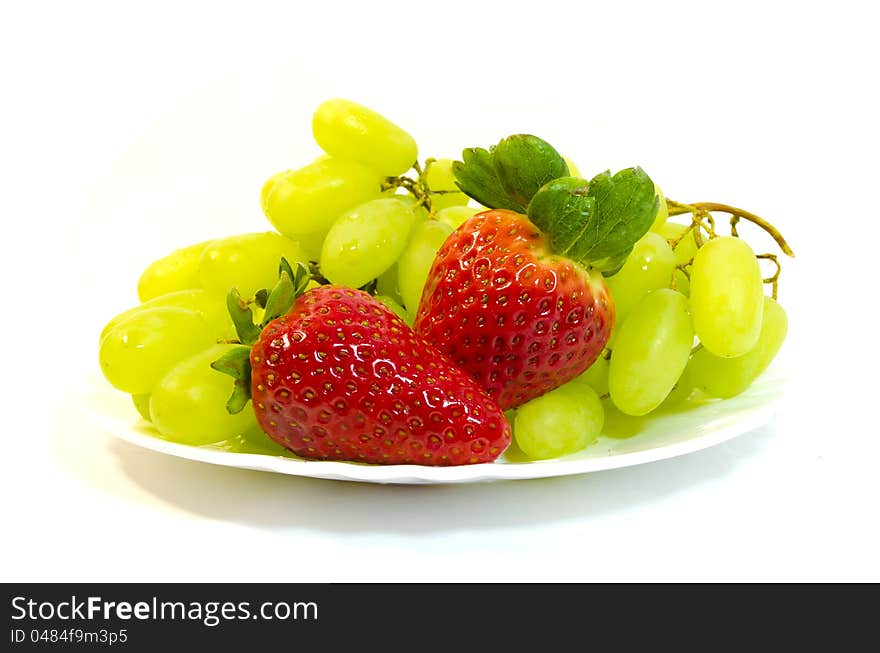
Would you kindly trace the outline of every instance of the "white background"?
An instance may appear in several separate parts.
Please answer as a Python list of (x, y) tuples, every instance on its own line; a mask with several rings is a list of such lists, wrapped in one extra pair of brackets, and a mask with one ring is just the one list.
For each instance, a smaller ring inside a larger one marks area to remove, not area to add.
[[(4, 3), (0, 13), (0, 213), (2, 220), (3, 341), (0, 580), (282, 580), (286, 581), (511, 580), (880, 580), (876, 323), (878, 210), (877, 41), (868, 2), (604, 3), (446, 3)], [(134, 302), (136, 276), (149, 261), (178, 246), (213, 236), (266, 229), (256, 198), (265, 176), (309, 161), (318, 152), (310, 137), (309, 116), (320, 100), (345, 96), (382, 110), (416, 136), (423, 156), (454, 156), (465, 146), (490, 144), (510, 132), (537, 132), (575, 160), (585, 174), (638, 163), (675, 199), (722, 201), (749, 208), (780, 225), (799, 256), (784, 269), (780, 296), (792, 323), (781, 361), (791, 379), (779, 417), (767, 427), (700, 453), (634, 468), (559, 479), (451, 487), (387, 487), (292, 478), (177, 460), (115, 441), (93, 425), (81, 410), (82, 394), (97, 372), (97, 333), (110, 316)]]

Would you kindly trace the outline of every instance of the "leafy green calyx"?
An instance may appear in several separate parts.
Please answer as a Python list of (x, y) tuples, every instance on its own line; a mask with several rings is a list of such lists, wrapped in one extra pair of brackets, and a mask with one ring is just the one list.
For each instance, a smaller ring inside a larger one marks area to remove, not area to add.
[(612, 175), (607, 170), (589, 181), (571, 176), (565, 160), (549, 143), (535, 136), (522, 134), (508, 137), (489, 149), (473, 148), (464, 150), (462, 160), (452, 164), (457, 185), (466, 194), (489, 208), (504, 209), (525, 213), (536, 226), (549, 235), (553, 251), (610, 276), (619, 270), (636, 241), (649, 230), (659, 205), (653, 182), (640, 168), (627, 168)]
[(606, 171), (588, 181), (571, 177), (554, 180), (540, 189), (532, 199), (528, 208), (528, 218), (549, 235), (553, 251), (609, 275), (617, 272), (636, 241), (649, 230), (659, 205), (659, 199), (654, 190), (654, 184), (641, 168), (627, 168), (613, 175)]
[[(265, 289), (258, 291), (253, 299), (248, 301), (243, 300), (236, 288), (231, 289), (227, 296), (227, 307), (236, 330), (240, 346), (231, 349), (210, 365), (215, 369), (234, 378), (233, 392), (227, 404), (227, 410), (232, 414), (240, 412), (250, 398), (251, 367), (249, 358), (251, 347), (258, 339), (262, 330), (271, 321), (289, 312), (296, 298), (305, 292), (312, 277), (309, 267), (298, 261), (294, 269), (286, 259), (282, 257), (279, 267), (279, 279), (271, 290)], [(255, 304), (264, 309), (263, 319), (259, 323), (255, 323), (251, 304)]]
[(532, 197), (543, 185), (552, 180), (569, 174), (568, 166), (563, 158), (550, 144), (536, 136), (523, 134), (506, 137), (488, 150), (481, 148), (470, 148), (463, 151), (461, 160), (452, 165), (458, 187), (466, 194), (487, 207), (525, 212)]
[(234, 379), (233, 392), (226, 404), (227, 409), (230, 414), (236, 414), (242, 411), (251, 397), (251, 372), (250, 353), (251, 347), (242, 345), (231, 349), (211, 364), (212, 368), (230, 376)]

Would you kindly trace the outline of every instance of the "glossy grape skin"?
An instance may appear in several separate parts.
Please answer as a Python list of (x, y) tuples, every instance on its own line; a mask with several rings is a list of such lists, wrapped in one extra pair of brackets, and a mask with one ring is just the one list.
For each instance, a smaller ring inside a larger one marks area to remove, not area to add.
[(308, 257), (298, 243), (274, 232), (263, 232), (238, 235), (216, 240), (205, 249), (199, 261), (199, 277), (202, 287), (224, 298), (231, 288), (236, 287), (243, 298), (251, 297), (262, 288), (271, 289), (278, 281), (280, 260), (283, 256), (293, 268), (297, 262), (307, 262)]
[(132, 395), (132, 401), (140, 416), (145, 420), (149, 422), (151, 418), (149, 410), (150, 394), (138, 394), (136, 395)]
[(356, 161), (379, 172), (382, 176), (397, 176), (409, 170), (418, 159), (418, 150), (415, 140), (404, 130), (373, 110), (348, 100), (333, 99), (320, 104), (313, 117), (312, 126), (314, 138), (323, 150), (332, 156)]
[(644, 415), (658, 407), (670, 392), (687, 365), (693, 341), (693, 333), (687, 298), (675, 291), (668, 289), (660, 289), (650, 293), (634, 308), (629, 317), (621, 326), (614, 343), (609, 373), (609, 389), (612, 401), (624, 413), (635, 416)]
[(116, 388), (131, 394), (148, 394), (169, 369), (179, 361), (215, 343), (216, 339), (210, 326), (201, 314), (189, 309), (167, 306), (162, 306), (139, 311), (121, 322), (108, 332), (101, 343), (99, 357), (102, 371), (109, 382)]
[(765, 296), (763, 300), (763, 312), (760, 335), (754, 348), (742, 356), (731, 358), (723, 358), (716, 356), (704, 348), (695, 352), (688, 367), (689, 375), (693, 385), (711, 397), (726, 398), (735, 396), (747, 389), (751, 384), (770, 364), (781, 347), (787, 334), (788, 322), (784, 309), (772, 298)]
[(315, 239), (326, 233), (339, 215), (356, 206), (381, 195), (382, 175), (354, 161), (330, 157), (317, 160), (302, 168), (282, 173), (273, 177), (274, 181), (266, 191), (263, 207), (265, 215), (276, 229), (293, 240), (300, 238)]
[[(651, 291), (669, 287), (676, 263), (674, 253), (662, 236), (653, 232), (649, 232), (635, 243), (632, 251), (621, 269), (614, 275), (606, 279), (614, 301), (616, 313), (616, 323), (621, 326), (637, 303)], [(614, 331), (620, 330), (617, 326)]]
[(377, 294), (386, 296), (390, 298), (400, 305), (403, 305), (403, 301), (400, 295), (398, 283), (398, 263), (394, 262), (387, 270), (377, 277), (377, 281), (376, 290)]
[(312, 234), (304, 234), (297, 237), (296, 241), (309, 261), (318, 261), (326, 234), (322, 233), (316, 233)]
[(438, 220), (428, 220), (417, 226), (399, 260), (397, 265), (398, 271), (398, 286), (403, 303), (412, 319), (414, 319), (422, 294), (427, 277), (438, 251), (453, 230), (449, 225)]
[(601, 397), (609, 392), (608, 385), (608, 377), (610, 366), (610, 360), (601, 354), (590, 367), (576, 379), (588, 385)]
[(655, 193), (658, 197), (659, 202), (658, 209), (651, 227), (649, 231), (660, 232), (663, 226), (666, 222), (669, 216), (668, 211), (668, 206), (664, 195), (660, 187), (655, 184), (654, 189)]
[(514, 437), (519, 448), (527, 457), (537, 460), (556, 458), (574, 453), (583, 449), (596, 441), (602, 430), (604, 419), (604, 411), (598, 396), (592, 388), (575, 380), (557, 388), (517, 408), (514, 420)]
[[(425, 180), (429, 189), (432, 193), (429, 198), (435, 211), (449, 207), (466, 205), (469, 200), (467, 195), (460, 191), (455, 182), (455, 177), (452, 169), (453, 161), (449, 159), (436, 159), (429, 164), (425, 173)], [(434, 191), (446, 191), (441, 193), (434, 193)]]
[(139, 279), (137, 289), (139, 301), (145, 302), (158, 296), (181, 290), (197, 288), (201, 288), (198, 276), (198, 262), (203, 251), (213, 241), (207, 241), (179, 249), (153, 262), (144, 270)]
[(399, 317), (406, 322), (411, 325), (412, 320), (408, 316), (402, 305), (393, 298), (387, 295), (375, 294), (375, 299), (383, 304), (387, 307)]
[(466, 206), (451, 206), (437, 211), (436, 215), (436, 219), (449, 225), (455, 230), (466, 221), (485, 209)]
[(739, 238), (723, 236), (711, 239), (698, 250), (693, 262), (690, 281), (691, 310), (695, 332), (706, 349), (720, 357), (734, 357), (743, 355), (754, 347), (760, 333), (763, 308), (763, 287), (761, 271), (756, 257), (749, 245)]
[(253, 410), (249, 404), (239, 413), (232, 415), (226, 410), (226, 404), (233, 391), (233, 378), (211, 368), (211, 364), (236, 345), (214, 345), (181, 361), (167, 372), (153, 389), (150, 401), (150, 411), (152, 422), (163, 437), (181, 443), (196, 446), (222, 441), (245, 432), (257, 425)]
[(358, 206), (339, 217), (329, 231), (323, 245), (320, 262), (321, 272), (332, 283), (357, 288), (378, 277), (394, 264), (406, 247), (415, 218), (412, 204), (393, 198), (380, 198)]
[(111, 319), (100, 333), (100, 341), (118, 324), (140, 311), (161, 306), (169, 306), (190, 309), (202, 314), (218, 338), (235, 338), (235, 330), (227, 309), (224, 298), (200, 288), (177, 291), (158, 296), (139, 305), (122, 312)]

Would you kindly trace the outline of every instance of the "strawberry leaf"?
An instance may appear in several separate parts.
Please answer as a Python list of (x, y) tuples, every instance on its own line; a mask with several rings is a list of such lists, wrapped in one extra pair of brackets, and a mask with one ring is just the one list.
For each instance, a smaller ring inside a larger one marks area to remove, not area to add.
[(578, 243), (570, 252), (576, 260), (588, 260), (599, 269), (608, 264), (616, 265), (615, 261), (649, 230), (659, 206), (659, 199), (655, 192), (653, 182), (640, 167), (623, 169), (612, 176), (607, 170), (593, 178), (590, 183), (590, 193), (596, 202), (596, 228), (588, 230), (591, 236)]
[(533, 197), (544, 185), (553, 180), (570, 174), (565, 159), (548, 143), (535, 135), (517, 134), (501, 140), (492, 152), (492, 158), (500, 182), (509, 197), (522, 207), (527, 207)]
[(261, 330), (259, 326), (254, 323), (253, 314), (251, 308), (241, 297), (237, 289), (233, 287), (227, 295), (227, 308), (230, 315), (240, 342), (243, 344), (248, 345), (255, 343), (259, 336)]
[(653, 222), (659, 203), (652, 180), (639, 168), (629, 168), (612, 175), (608, 172), (601, 173), (588, 182), (569, 177), (554, 180), (543, 187), (534, 196), (529, 206), (528, 215), (531, 221), (550, 236), (552, 251), (566, 256), (586, 266), (591, 266), (610, 276), (619, 270), (635, 242), (647, 232)]
[(457, 161), (453, 163), (453, 170), (456, 180), (456, 185), (466, 194), (484, 206), (491, 208), (506, 209), (522, 212), (525, 207), (509, 197), (498, 176), (493, 160), (493, 153), (483, 148), (470, 148), (464, 150), (462, 154), (463, 161)]
[(251, 397), (251, 379), (250, 346), (240, 346), (231, 349), (211, 364), (212, 368), (224, 374), (231, 376), (234, 380), (233, 392), (226, 404), (227, 410), (230, 414), (236, 414), (242, 411)]
[(534, 195), (528, 207), (528, 217), (533, 224), (549, 235), (552, 251), (564, 256), (583, 236), (586, 229), (594, 223), (595, 199), (589, 195), (589, 182), (575, 177), (563, 177), (549, 182)]
[(287, 271), (282, 271), (278, 281), (269, 294), (267, 299), (263, 322), (263, 326), (284, 314), (290, 309), (296, 296), (293, 282)]

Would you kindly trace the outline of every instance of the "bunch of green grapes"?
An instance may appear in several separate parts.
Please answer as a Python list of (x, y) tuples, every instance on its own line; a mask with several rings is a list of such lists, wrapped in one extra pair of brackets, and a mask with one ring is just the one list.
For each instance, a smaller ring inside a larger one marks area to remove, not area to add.
[(275, 232), (243, 234), (201, 243), (177, 250), (149, 265), (140, 277), (137, 288), (140, 304), (112, 318), (100, 334), (99, 362), (104, 375), (113, 386), (132, 395), (135, 406), (143, 418), (152, 422), (163, 437), (186, 444), (201, 445), (246, 437), (257, 446), (268, 446), (269, 439), (258, 431), (252, 410), (232, 415), (225, 408), (232, 390), (232, 378), (213, 369), (210, 363), (221, 356), (237, 335), (227, 308), (226, 295), (235, 286), (243, 298), (252, 298), (260, 289), (273, 286), (277, 279), (280, 260), (307, 262), (308, 258), (301, 244)]
[[(649, 232), (637, 242), (621, 269), (606, 280), (615, 303), (616, 323), (606, 350), (589, 369), (573, 381), (515, 410), (514, 435), (520, 449), (530, 458), (551, 458), (574, 453), (594, 441), (601, 431), (606, 408), (625, 418), (648, 416), (658, 410), (684, 410), (708, 401), (731, 398), (743, 392), (766, 370), (782, 346), (788, 327), (786, 312), (776, 300), (779, 266), (774, 276), (763, 280), (758, 258), (776, 259), (775, 255), (757, 255), (736, 231), (736, 224), (745, 217), (770, 232), (785, 254), (793, 254), (784, 239), (773, 227), (752, 214), (720, 204), (686, 205), (666, 201), (658, 187), (660, 210)], [(733, 218), (730, 236), (715, 233), (711, 211), (728, 212)], [(676, 214), (692, 213), (690, 225), (670, 220), (670, 206)], [(764, 294), (767, 283), (772, 287), (772, 297)], [(639, 432), (628, 429), (627, 436)]]
[[(702, 400), (731, 398), (747, 389), (768, 367), (783, 344), (787, 331), (787, 315), (776, 299), (778, 274), (763, 280), (759, 258), (776, 259), (775, 255), (757, 255), (735, 229), (742, 217), (757, 222), (775, 238), (785, 253), (792, 254), (781, 235), (771, 226), (751, 214), (723, 205), (683, 205), (663, 200), (663, 221), (656, 220), (650, 231), (636, 245), (621, 270), (607, 280), (618, 311), (614, 337), (606, 361), (588, 371), (592, 386), (606, 392), (616, 408), (627, 415), (644, 416), (663, 406), (687, 406)], [(733, 216), (731, 235), (716, 234), (710, 211), (723, 211)], [(677, 215), (690, 212), (693, 217), (690, 225), (667, 220), (670, 205)], [(772, 297), (764, 294), (767, 283), (772, 287)]]

